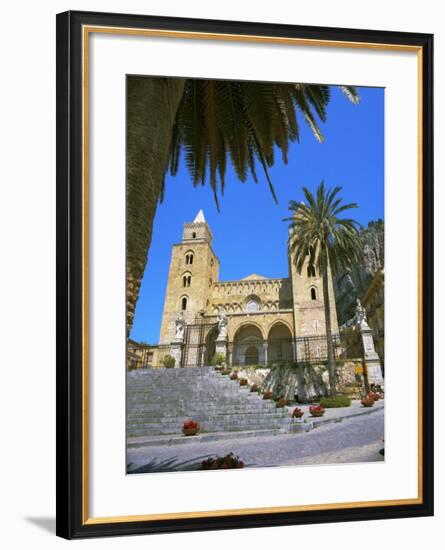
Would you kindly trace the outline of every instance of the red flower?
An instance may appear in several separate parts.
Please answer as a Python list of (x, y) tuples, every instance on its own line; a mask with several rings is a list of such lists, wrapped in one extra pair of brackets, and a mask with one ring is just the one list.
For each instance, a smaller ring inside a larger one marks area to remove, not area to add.
[(198, 422), (192, 420), (188, 420), (183, 423), (183, 429), (199, 429), (200, 427)]
[(309, 410), (311, 413), (313, 412), (317, 413), (326, 411), (324, 407), (320, 405), (315, 405), (317, 406), (311, 406), (310, 405)]

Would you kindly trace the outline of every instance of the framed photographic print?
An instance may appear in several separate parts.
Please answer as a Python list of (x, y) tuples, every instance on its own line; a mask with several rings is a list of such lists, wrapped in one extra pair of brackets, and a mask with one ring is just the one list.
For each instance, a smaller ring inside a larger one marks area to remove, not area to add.
[(422, 34), (66, 11), (57, 16), (57, 534), (69, 538), (251, 527), (433, 515), (433, 88), (433, 36)]

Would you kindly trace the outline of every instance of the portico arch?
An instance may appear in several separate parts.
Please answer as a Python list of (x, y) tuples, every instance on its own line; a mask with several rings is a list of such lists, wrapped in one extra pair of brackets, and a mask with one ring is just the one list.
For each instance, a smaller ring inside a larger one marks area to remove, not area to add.
[(280, 362), (284, 362), (288, 363), (293, 361), (293, 342), (291, 330), (283, 321), (276, 321), (270, 329), (268, 335), (268, 363)]
[(240, 326), (237, 330), (234, 336), (234, 344), (232, 362), (233, 365), (241, 365), (239, 366), (258, 364), (263, 364), (265, 360), (264, 339), (260, 329), (255, 325), (251, 323), (247, 323)]

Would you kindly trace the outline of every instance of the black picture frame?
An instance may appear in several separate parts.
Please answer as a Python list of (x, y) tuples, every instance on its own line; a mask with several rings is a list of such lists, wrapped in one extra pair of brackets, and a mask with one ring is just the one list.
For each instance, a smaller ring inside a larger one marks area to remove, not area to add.
[[(412, 517), (433, 515), (433, 180), (433, 36), (429, 34), (223, 21), (70, 11), (57, 15), (56, 61), (57, 65), (57, 164), (56, 168), (57, 184), (57, 419), (57, 535), (68, 539), (105, 536), (244, 528), (302, 524)], [(422, 469), (421, 473), (422, 497), (418, 503), (365, 507), (354, 507), (303, 511), (170, 519), (94, 523), (85, 520), (82, 452), (84, 440), (83, 403), (83, 298), (82, 257), (84, 253), (82, 237), (83, 202), (82, 191), (83, 150), (82, 103), (82, 34), (84, 26), (128, 27), (134, 29), (160, 29), (198, 33), (247, 35), (333, 41), (354, 43), (416, 46), (421, 54), (422, 66), (422, 163), (421, 186), (422, 211), (421, 240), (423, 253), (421, 298), (423, 327), (422, 336)]]

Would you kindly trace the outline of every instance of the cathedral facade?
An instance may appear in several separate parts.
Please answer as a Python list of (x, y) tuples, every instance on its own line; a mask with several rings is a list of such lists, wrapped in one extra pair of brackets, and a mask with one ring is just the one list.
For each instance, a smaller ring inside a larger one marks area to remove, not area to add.
[[(156, 363), (160, 363), (166, 353), (175, 356), (177, 366), (201, 366), (210, 364), (216, 353), (223, 353), (229, 366), (264, 365), (310, 359), (323, 359), (326, 353), (325, 328), (325, 317), (321, 275), (313, 267), (305, 266), (299, 274), (288, 253), (288, 278), (269, 278), (256, 274), (248, 275), (241, 280), (219, 281), (219, 259), (212, 246), (213, 234), (201, 210), (192, 222), (184, 224), (182, 240), (173, 246), (172, 251)], [(338, 336), (338, 327), (333, 286), (329, 272), (329, 281), (332, 333)]]

